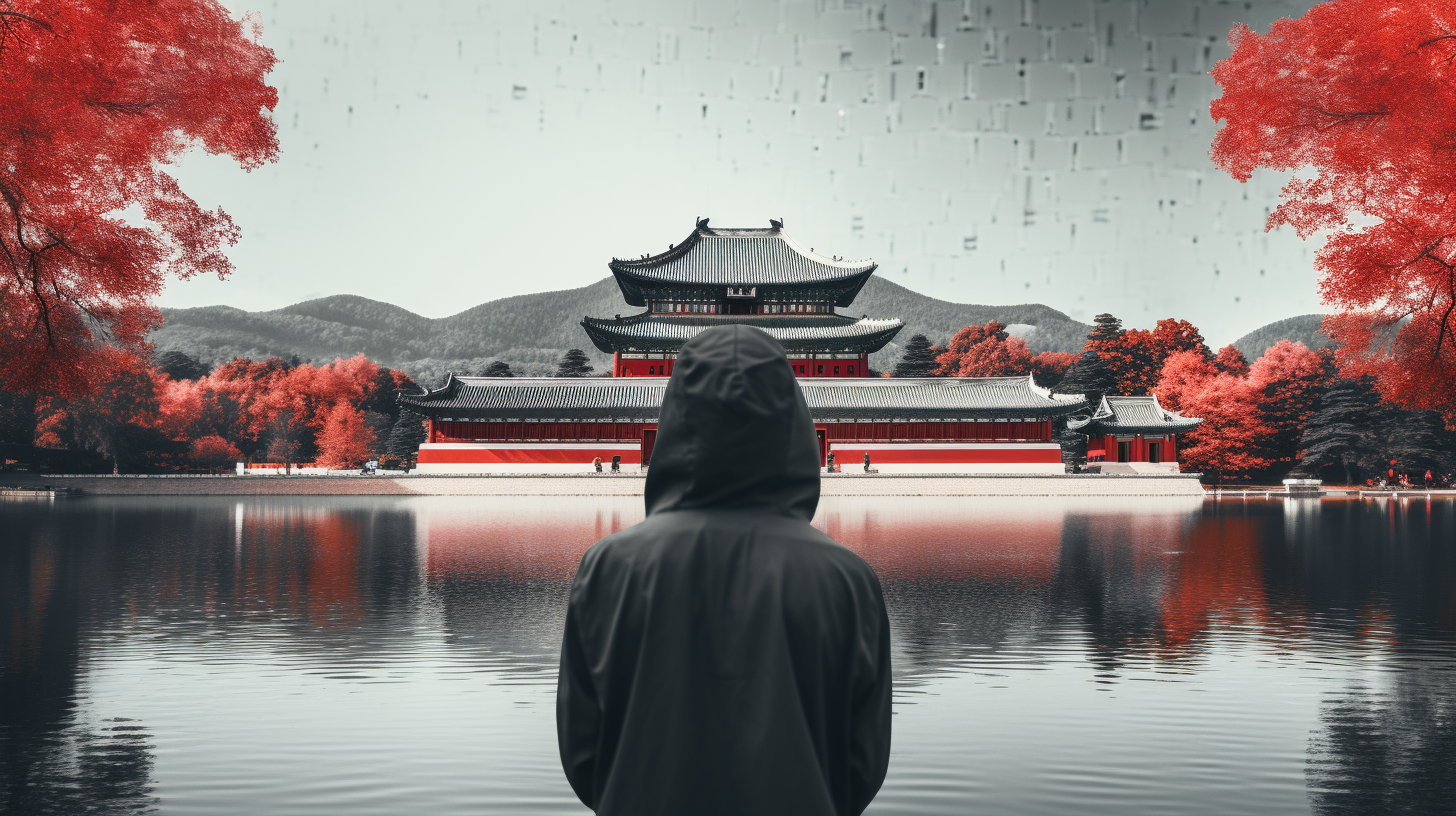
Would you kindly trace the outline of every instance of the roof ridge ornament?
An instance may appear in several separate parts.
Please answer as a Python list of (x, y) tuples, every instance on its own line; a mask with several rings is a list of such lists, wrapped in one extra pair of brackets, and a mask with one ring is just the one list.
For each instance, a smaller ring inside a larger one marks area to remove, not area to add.
[(784, 225), (784, 221), (781, 216), (780, 219), (770, 219), (769, 222), (772, 228), (777, 229), (783, 229)]

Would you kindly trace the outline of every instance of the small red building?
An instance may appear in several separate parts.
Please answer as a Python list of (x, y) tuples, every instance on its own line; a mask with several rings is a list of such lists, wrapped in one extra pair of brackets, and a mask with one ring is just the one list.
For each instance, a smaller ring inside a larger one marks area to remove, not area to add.
[(1085, 434), (1088, 438), (1088, 464), (1101, 464), (1103, 473), (1123, 473), (1179, 471), (1177, 435), (1195, 429), (1203, 420), (1199, 418), (1185, 417), (1161, 407), (1155, 395), (1143, 396), (1105, 396), (1091, 417), (1071, 419), (1068, 423), (1068, 429)]

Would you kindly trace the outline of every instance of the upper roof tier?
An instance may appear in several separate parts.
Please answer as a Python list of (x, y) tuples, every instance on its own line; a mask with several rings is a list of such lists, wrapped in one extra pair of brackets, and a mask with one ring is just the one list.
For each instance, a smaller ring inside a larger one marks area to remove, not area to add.
[(785, 298), (808, 291), (839, 306), (848, 306), (877, 266), (872, 260), (847, 261), (823, 255), (804, 248), (784, 233), (781, 221), (772, 221), (767, 229), (717, 229), (708, 227), (708, 219), (699, 219), (693, 232), (683, 242), (660, 254), (636, 259), (613, 259), (609, 265), (629, 305), (646, 306), (651, 299), (668, 299), (686, 290), (701, 289), (700, 299), (713, 296), (705, 290), (721, 287), (756, 287), (758, 300)]
[[(796, 380), (816, 421), (1001, 420), (1037, 420), (1062, 416), (1087, 407), (1084, 396), (1053, 394), (1029, 377), (900, 379), (896, 378), (835, 379), (803, 378)], [(400, 394), (399, 403), (423, 414), (437, 418), (506, 421), (539, 420), (578, 420), (657, 421), (669, 378), (507, 378), (459, 377), (449, 376), (442, 388), (419, 395)]]
[(1071, 429), (1091, 436), (1114, 435), (1185, 433), (1194, 429), (1202, 422), (1201, 418), (1185, 417), (1162, 407), (1154, 395), (1144, 396), (1105, 396), (1097, 410), (1089, 417), (1070, 420), (1067, 425)]
[(685, 343), (707, 328), (723, 325), (748, 325), (763, 329), (790, 352), (834, 352), (871, 353), (881, 350), (904, 326), (899, 319), (855, 318), (843, 315), (765, 316), (657, 315), (645, 313), (617, 319), (585, 318), (581, 324), (597, 348), (608, 353), (624, 351), (675, 352)]

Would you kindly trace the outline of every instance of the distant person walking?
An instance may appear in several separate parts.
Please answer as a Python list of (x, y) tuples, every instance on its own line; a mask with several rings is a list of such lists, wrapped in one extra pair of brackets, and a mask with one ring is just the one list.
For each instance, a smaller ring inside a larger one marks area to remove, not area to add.
[(828, 472), (834, 472), (835, 464), (835, 454), (831, 452), (827, 455), (826, 470)]
[(870, 456), (867, 451), (864, 455), (863, 460), (864, 471), (869, 474), (871, 467), (871, 461)]
[(602, 463), (601, 457), (594, 457), (592, 464), (594, 465), (595, 472), (599, 473), (603, 472)]
[(1434, 479), (1432, 471), (1429, 468), (1424, 475), (1424, 486), (1428, 489), (1432, 486)]
[(605, 816), (670, 816), (706, 814), (753, 816), (856, 816), (868, 806), (882, 784), (888, 764), (891, 726), (890, 631), (879, 582), (865, 561), (810, 525), (819, 497), (820, 452), (812, 420), (783, 348), (761, 329), (734, 324), (706, 329), (682, 347), (662, 404), (657, 441), (645, 487), (646, 521), (598, 542), (584, 554), (573, 585), (564, 629), (557, 697), (558, 744), (565, 774), (584, 805)]
[(611, 462), (610, 469), (612, 473), (620, 473), (621, 455), (613, 455)]

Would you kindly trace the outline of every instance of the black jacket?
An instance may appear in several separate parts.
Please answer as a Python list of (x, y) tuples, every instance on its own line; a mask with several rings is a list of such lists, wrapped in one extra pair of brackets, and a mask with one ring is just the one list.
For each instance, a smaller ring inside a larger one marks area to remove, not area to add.
[(647, 520), (597, 543), (584, 555), (573, 586), (563, 641), (557, 700), (559, 746), (565, 773), (581, 801), (602, 815), (848, 816), (864, 811), (884, 780), (890, 751), (891, 687), (889, 626), (878, 580), (864, 561), (810, 525), (819, 495), (819, 452), (814, 426), (783, 350), (769, 335), (753, 327), (729, 326), (707, 329), (683, 347), (666, 393), (646, 488)]

